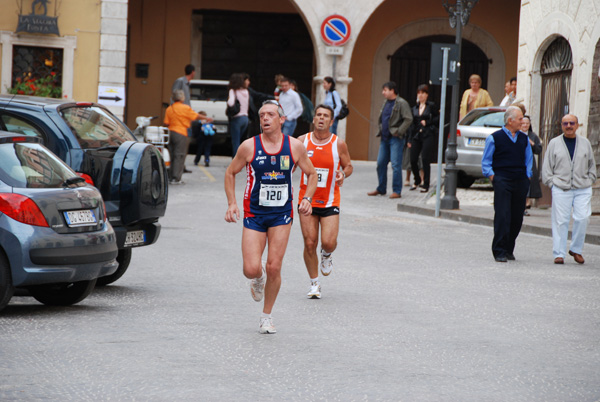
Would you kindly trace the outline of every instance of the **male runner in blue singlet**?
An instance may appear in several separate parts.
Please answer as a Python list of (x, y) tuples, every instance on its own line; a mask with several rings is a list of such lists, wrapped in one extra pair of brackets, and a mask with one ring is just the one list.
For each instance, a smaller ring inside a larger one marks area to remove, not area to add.
[[(225, 174), (225, 190), (229, 204), (225, 217), (226, 222), (236, 222), (241, 217), (235, 195), (235, 175), (245, 167), (247, 171), (247, 181), (244, 196), (244, 225), (242, 239), (243, 273), (251, 282), (251, 293), (255, 301), (261, 301), (264, 293), (264, 306), (260, 321), (259, 332), (265, 334), (272, 334), (276, 332), (271, 316), (271, 312), (281, 285), (281, 268), (290, 233), (293, 216), (293, 208), (292, 169), (296, 163), (307, 176), (307, 189), (298, 209), (299, 213), (309, 216), (312, 212), (312, 197), (316, 189), (317, 181), (317, 174), (302, 143), (296, 139), (282, 134), (281, 127), (286, 118), (281, 107), (276, 101), (266, 101), (258, 112), (263, 134), (246, 140), (242, 143)], [(269, 245), (266, 267), (262, 267), (261, 259), (268, 240)]]

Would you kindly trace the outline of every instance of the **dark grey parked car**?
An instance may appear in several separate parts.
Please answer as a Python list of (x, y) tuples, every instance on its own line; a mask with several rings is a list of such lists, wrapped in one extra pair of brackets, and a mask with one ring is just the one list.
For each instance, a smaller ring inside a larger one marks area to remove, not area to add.
[(158, 221), (165, 213), (167, 204), (168, 184), (167, 170), (159, 150), (151, 144), (138, 142), (128, 128), (104, 106), (94, 103), (37, 97), (0, 95), (0, 130), (41, 138), (42, 143), (88, 182), (99, 190), (105, 202), (108, 219), (115, 231), (119, 253), (117, 260), (120, 266), (114, 274), (98, 279), (98, 285), (105, 285), (114, 282), (124, 274), (130, 264), (133, 248), (151, 245), (157, 241), (161, 227)]
[(89, 295), (99, 277), (113, 274), (119, 268), (116, 259), (118, 253), (115, 232), (107, 220), (105, 208), (99, 191), (87, 183), (55, 155), (39, 143), (41, 139), (0, 131), (0, 310), (6, 306), (16, 288), (27, 289), (33, 297), (44, 304), (57, 305), (69, 305), (79, 302)]

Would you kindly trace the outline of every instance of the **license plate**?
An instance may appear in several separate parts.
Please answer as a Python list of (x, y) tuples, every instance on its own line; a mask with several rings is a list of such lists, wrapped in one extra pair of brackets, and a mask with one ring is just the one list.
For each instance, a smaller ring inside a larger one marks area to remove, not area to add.
[(97, 224), (97, 221), (95, 215), (92, 210), (79, 210), (75, 211), (67, 211), (63, 213), (66, 219), (68, 227), (83, 226), (92, 226)]
[(472, 146), (484, 147), (485, 145), (486, 139), (482, 138), (468, 138), (468, 144)]
[(137, 231), (133, 231), (127, 233), (124, 245), (129, 246), (143, 244), (145, 243), (145, 231), (141, 230)]
[(227, 125), (214, 125), (214, 128), (216, 132), (227, 132)]

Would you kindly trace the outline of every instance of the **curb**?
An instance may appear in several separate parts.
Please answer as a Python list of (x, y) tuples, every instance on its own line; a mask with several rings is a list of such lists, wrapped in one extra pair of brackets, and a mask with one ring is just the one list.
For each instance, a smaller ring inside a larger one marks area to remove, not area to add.
[[(486, 226), (493, 227), (493, 219), (483, 217), (471, 216), (464, 213), (441, 210), (439, 218), (455, 221)], [(435, 210), (429, 208), (403, 204), (397, 204), (397, 210), (400, 212), (404, 212), (432, 217), (435, 217)], [(545, 236), (552, 237), (552, 229), (523, 223), (521, 232)], [(586, 233), (585, 243), (597, 245), (600, 245), (600, 235)], [(569, 239), (571, 236), (571, 230), (569, 230)]]

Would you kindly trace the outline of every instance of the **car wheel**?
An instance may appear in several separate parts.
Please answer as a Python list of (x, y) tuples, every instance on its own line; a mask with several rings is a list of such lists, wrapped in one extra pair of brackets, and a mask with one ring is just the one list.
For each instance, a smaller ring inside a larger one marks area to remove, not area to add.
[(14, 288), (12, 284), (12, 279), (11, 275), (10, 266), (6, 257), (3, 253), (0, 252), (0, 310), (4, 309), (12, 297), (14, 293)]
[(130, 264), (131, 259), (132, 255), (132, 249), (131, 248), (127, 249), (120, 249), (116, 259), (119, 265), (117, 269), (113, 274), (106, 276), (101, 277), (97, 279), (96, 286), (105, 286), (112, 283), (121, 278), (128, 268)]
[(457, 177), (457, 186), (460, 188), (468, 188), (474, 183), (476, 179), (473, 177), (468, 175), (461, 171), (459, 171)]
[(87, 281), (83, 281), (65, 284), (55, 284), (35, 286), (29, 288), (31, 295), (38, 301), (46, 305), (65, 306), (75, 304), (83, 300), (91, 293), (94, 288), (96, 283), (96, 279)]

